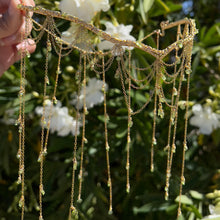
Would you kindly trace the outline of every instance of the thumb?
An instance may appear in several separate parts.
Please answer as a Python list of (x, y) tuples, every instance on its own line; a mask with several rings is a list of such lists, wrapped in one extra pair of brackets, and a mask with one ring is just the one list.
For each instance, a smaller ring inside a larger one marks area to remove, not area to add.
[(22, 23), (22, 15), (20, 11), (17, 7), (18, 4), (20, 4), (20, 0), (0, 0), (0, 23), (0, 38), (3, 38), (11, 35), (15, 33), (20, 27)]

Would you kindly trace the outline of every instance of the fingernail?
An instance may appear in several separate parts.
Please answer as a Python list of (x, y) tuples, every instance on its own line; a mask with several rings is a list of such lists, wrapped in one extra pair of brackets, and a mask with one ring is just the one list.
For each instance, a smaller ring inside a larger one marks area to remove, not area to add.
[(30, 40), (26, 40), (16, 45), (16, 49), (19, 51), (26, 51), (28, 47), (28, 44), (29, 46), (31, 41)]
[(25, 50), (26, 46), (26, 43), (22, 42), (24, 43), (21, 43), (17, 45), (16, 46), (17, 51), (21, 51)]

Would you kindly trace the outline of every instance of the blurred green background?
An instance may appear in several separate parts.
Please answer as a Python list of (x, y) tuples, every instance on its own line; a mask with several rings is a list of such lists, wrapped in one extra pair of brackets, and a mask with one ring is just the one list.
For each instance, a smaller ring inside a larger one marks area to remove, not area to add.
[[(177, 150), (181, 143), (177, 141), (177, 149), (172, 172), (169, 201), (164, 201), (164, 195), (166, 160), (166, 154), (163, 150), (166, 137), (167, 123), (161, 121), (156, 132), (159, 132), (158, 145), (155, 155), (155, 173), (150, 173), (150, 150), (153, 115), (153, 105), (149, 105), (146, 109), (132, 119), (134, 123), (131, 132), (132, 143), (131, 148), (131, 194), (126, 194), (126, 172), (125, 168), (126, 160), (126, 149), (127, 112), (119, 82), (113, 75), (106, 73), (106, 81), (109, 87), (107, 94), (108, 113), (110, 118), (109, 127), (110, 157), (113, 187), (113, 215), (108, 215), (108, 189), (106, 185), (107, 174), (105, 158), (104, 139), (103, 106), (98, 105), (88, 111), (86, 127), (86, 137), (89, 143), (85, 145), (85, 175), (83, 183), (82, 203), (77, 203), (77, 208), (79, 212), (79, 219), (111, 220), (118, 219), (124, 219), (169, 220), (176, 219), (178, 205), (175, 200), (179, 192), (179, 180), (181, 161), (181, 153)], [(220, 2), (216, 0), (177, 1), (159, 0), (110, 0), (111, 10), (97, 14), (94, 20), (94, 24), (101, 27), (104, 21), (117, 21), (126, 25), (133, 24), (133, 29), (131, 33), (137, 40), (159, 28), (160, 21), (175, 21), (187, 17), (195, 19), (199, 32), (196, 36), (193, 51), (190, 99), (193, 103), (210, 105), (214, 113), (220, 114)], [(216, 190), (220, 189), (220, 129), (216, 129), (209, 135), (198, 134), (196, 127), (188, 126), (188, 150), (186, 154), (186, 162), (185, 173), (186, 183), (183, 188), (182, 213), (181, 219), (200, 219), (209, 214), (208, 205), (212, 204), (218, 206), (219, 195)], [(0, 81), (0, 220), (20, 219), (18, 204), (20, 196), (20, 186), (16, 185), (18, 166), (16, 155), (18, 147), (18, 128), (13, 124), (18, 115), (19, 105), (18, 95), (20, 78), (19, 64), (14, 64), (3, 76)], [(33, 220), (38, 219), (38, 197), (39, 165), (37, 161), (40, 145), (39, 141), (40, 135), (39, 117), (35, 113), (35, 107), (42, 105), (43, 73), (41, 66), (44, 61), (45, 49), (45, 41), (40, 41), (36, 50), (27, 63), (28, 67), (26, 87), (26, 149), (25, 160), (26, 170), (25, 174), (26, 184), (26, 210), (25, 219)], [(72, 156), (74, 137), (70, 135), (66, 137), (60, 137), (55, 134), (50, 134), (47, 158), (45, 164), (44, 188), (46, 193), (43, 199), (43, 211), (45, 220), (60, 220), (67, 219), (70, 199)], [(69, 102), (70, 97), (76, 90), (74, 75), (78, 66), (78, 53), (75, 52), (62, 60), (62, 72), (56, 97), (61, 101), (63, 106), (67, 106), (70, 114), (74, 115), (75, 109)], [(57, 1), (36, 0), (36, 4), (52, 10), (57, 10)], [(134, 94), (133, 105), (140, 106), (148, 99), (140, 90)], [(135, 56), (143, 65), (149, 61), (141, 51), (134, 50)], [(57, 56), (50, 56), (49, 70), (53, 70), (57, 61)], [(175, 41), (175, 37), (172, 32), (165, 37), (164, 44)], [(183, 128), (180, 123), (177, 135), (177, 140), (182, 138)], [(62, 21), (58, 21), (58, 26), (62, 31), (68, 24)], [(147, 43), (151, 45), (155, 44), (155, 38), (149, 38)], [(51, 85), (51, 92), (54, 81), (53, 73), (50, 77)], [(65, 68), (70, 66), (74, 68)]]

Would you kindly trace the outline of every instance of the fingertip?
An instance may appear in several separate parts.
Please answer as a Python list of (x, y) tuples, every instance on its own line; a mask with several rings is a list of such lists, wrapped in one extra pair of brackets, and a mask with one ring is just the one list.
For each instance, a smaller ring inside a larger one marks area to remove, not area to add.
[(36, 46), (35, 42), (31, 39), (28, 39), (16, 45), (16, 49), (17, 51), (15, 59), (16, 61), (20, 60), (21, 56), (21, 53), (27, 53), (27, 52), (31, 54), (34, 53), (35, 49), (36, 51)]
[(34, 52), (35, 48), (36, 50), (36, 45), (34, 41), (35, 40), (30, 39), (26, 39), (28, 40), (25, 40), (22, 42), (16, 45), (16, 47), (17, 51), (24, 52), (27, 50), (30, 52)]
[[(17, 9), (18, 8), (19, 8), (18, 5), (22, 4), (22, 5), (26, 6), (30, 6), (34, 7), (35, 5), (34, 1), (32, 0), (19, 0), (19, 4), (17, 4)], [(19, 9), (20, 11), (20, 12), (24, 17), (26, 14), (26, 10), (23, 10)], [(29, 12), (29, 16), (32, 17), (33, 16), (33, 12)]]
[(13, 16), (15, 13), (18, 14), (20, 13), (18, 9), (18, 5), (22, 3), (21, 2), (20, 0), (13, 0), (12, 2), (11, 0), (8, 8), (8, 12), (9, 16)]

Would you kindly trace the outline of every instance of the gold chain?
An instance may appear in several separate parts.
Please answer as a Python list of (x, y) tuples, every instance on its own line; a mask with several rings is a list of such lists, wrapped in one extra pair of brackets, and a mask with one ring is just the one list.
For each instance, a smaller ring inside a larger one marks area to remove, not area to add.
[[(115, 38), (94, 26), (83, 21), (76, 17), (71, 16), (37, 7), (26, 6), (22, 4), (18, 7), (26, 12), (25, 33), (21, 35), (21, 41), (27, 40), (28, 34), (28, 26), (31, 21), (33, 24), (33, 29), (39, 33), (33, 40), (38, 43), (46, 31), (47, 35), (47, 48), (45, 65), (44, 86), (43, 95), (44, 99), (43, 110), (41, 121), (42, 125), (41, 136), (41, 147), (38, 160), (40, 164), (39, 197), (39, 220), (43, 220), (43, 205), (42, 196), (45, 194), (43, 184), (43, 176), (44, 162), (47, 152), (47, 148), (53, 105), (57, 103), (56, 96), (60, 71), (61, 58), (70, 54), (74, 49), (78, 50), (80, 55), (79, 64), (79, 69), (76, 76), (79, 83), (76, 112), (76, 124), (73, 151), (72, 176), (71, 193), (69, 215), (69, 220), (78, 213), (74, 205), (75, 183), (75, 174), (77, 167), (77, 144), (78, 140), (77, 135), (79, 124), (79, 98), (82, 80), (83, 97), (82, 136), (80, 152), (78, 202), (82, 201), (81, 200), (83, 177), (83, 170), (84, 148), (87, 141), (85, 136), (86, 130), (86, 117), (87, 113), (86, 96), (87, 60), (92, 71), (103, 77), (104, 113), (104, 123), (105, 141), (107, 172), (108, 177), (107, 184), (109, 188), (109, 214), (113, 213), (112, 198), (112, 184), (109, 151), (110, 150), (108, 132), (108, 125), (109, 117), (107, 111), (106, 84), (106, 73), (115, 61), (117, 66), (115, 77), (119, 78), (121, 85), (126, 107), (128, 112), (127, 131), (126, 160), (126, 191), (130, 193), (130, 159), (131, 137), (132, 117), (141, 112), (154, 99), (151, 151), (150, 169), (153, 173), (155, 167), (154, 166), (155, 147), (158, 145), (156, 137), (156, 131), (158, 116), (163, 120), (164, 114), (164, 106), (166, 105), (169, 110), (169, 121), (166, 151), (167, 151), (167, 159), (165, 191), (165, 199), (168, 199), (169, 193), (169, 184), (173, 159), (176, 148), (176, 140), (177, 124), (180, 96), (184, 79), (187, 71), (186, 94), (185, 126), (183, 137), (182, 163), (180, 179), (180, 195), (178, 211), (178, 218), (181, 213), (181, 200), (182, 188), (185, 182), (184, 173), (185, 152), (187, 149), (187, 143), (186, 139), (187, 133), (188, 109), (189, 95), (189, 87), (191, 63), (191, 55), (193, 40), (196, 33), (195, 22), (189, 19), (185, 19), (180, 21), (169, 23), (161, 23), (161, 30), (156, 30), (139, 41), (122, 40)], [(21, 219), (24, 220), (25, 202), (25, 176), (24, 172), (25, 164), (25, 88), (26, 60), (25, 53), (22, 51), (20, 70), (21, 74), (19, 98), (20, 105), (18, 122), (19, 124), (19, 147), (17, 155), (19, 159), (19, 169), (18, 180), (21, 184), (21, 195), (19, 203), (21, 210)], [(83, 35), (85, 31), (89, 31), (110, 42), (116, 44), (111, 51), (103, 52), (99, 51), (94, 48), (90, 50), (85, 50), (77, 46), (77, 41), (70, 43), (66, 42), (61, 38), (61, 34), (55, 23), (54, 18), (58, 18), (67, 20), (79, 25), (80, 27), (77, 33), (78, 38), (83, 39)], [(58, 55), (58, 62), (55, 83), (50, 105), (48, 121), (46, 119), (46, 109), (47, 85), (49, 82), (48, 72), (49, 56), (52, 47)], [(123, 48), (124, 46), (133, 47), (141, 50), (152, 56), (154, 61), (146, 67), (140, 67), (131, 61), (132, 55), (130, 49), (127, 55)], [(160, 36), (164, 36), (166, 30), (177, 26), (177, 36), (176, 41), (166, 48), (160, 51), (159, 44)], [(140, 108), (132, 110), (131, 106), (131, 99), (132, 89), (141, 90), (148, 93), (148, 99)], [(30, 18), (29, 11), (47, 16), (42, 25)], [(156, 34), (156, 43), (157, 47), (153, 48), (143, 43), (145, 39), (153, 35)], [(169, 56), (175, 50), (175, 61), (171, 63), (166, 63), (164, 58)], [(163, 85), (173, 88), (171, 94), (165, 95)], [(137, 77), (133, 72), (141, 72), (143, 77)], [(180, 32), (183, 24), (184, 26), (183, 33)], [(149, 88), (154, 84), (153, 89)]]

